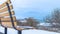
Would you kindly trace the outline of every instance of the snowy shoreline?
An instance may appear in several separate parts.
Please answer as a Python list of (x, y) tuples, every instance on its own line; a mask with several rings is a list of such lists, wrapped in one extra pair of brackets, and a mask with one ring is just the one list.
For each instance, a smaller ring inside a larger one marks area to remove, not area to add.
[[(31, 29), (29, 30), (22, 30), (22, 34), (60, 34), (60, 33), (52, 32), (47, 31), (43, 30), (39, 30)], [(18, 31), (14, 29), (10, 28), (8, 28), (8, 34), (17, 34)], [(0, 26), (0, 32), (4, 33), (4, 28)]]

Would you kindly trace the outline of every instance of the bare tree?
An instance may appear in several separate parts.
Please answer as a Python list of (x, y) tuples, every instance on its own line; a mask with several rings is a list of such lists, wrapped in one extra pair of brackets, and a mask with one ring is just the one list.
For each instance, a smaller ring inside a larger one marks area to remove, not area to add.
[(35, 27), (38, 25), (36, 24), (40, 24), (38, 23), (40, 22), (35, 19), (31, 17), (30, 17), (26, 19), (27, 21), (27, 25)]
[(54, 25), (52, 26), (59, 27), (60, 27), (60, 10), (59, 9), (55, 9), (57, 10), (54, 10), (54, 13), (53, 11), (50, 17), (48, 17), (50, 16), (46, 17), (45, 22), (52, 23)]
[(19, 18), (17, 21), (17, 23), (20, 27), (22, 24), (22, 23)]

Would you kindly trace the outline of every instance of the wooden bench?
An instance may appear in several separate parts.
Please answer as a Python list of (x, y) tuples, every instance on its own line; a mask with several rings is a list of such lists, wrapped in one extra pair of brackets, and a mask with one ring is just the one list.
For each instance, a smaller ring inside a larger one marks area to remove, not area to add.
[(10, 0), (7, 0), (7, 1), (0, 5), (0, 22), (3, 27), (8, 28), (13, 28), (17, 30), (23, 30), (25, 28), (18, 27), (15, 15), (13, 8), (13, 7)]

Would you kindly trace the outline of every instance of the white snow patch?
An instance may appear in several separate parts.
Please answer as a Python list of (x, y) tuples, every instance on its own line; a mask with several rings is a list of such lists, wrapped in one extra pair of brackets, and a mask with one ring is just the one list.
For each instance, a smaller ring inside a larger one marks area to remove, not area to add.
[(0, 28), (0, 32), (4, 33), (4, 29), (1, 25)]
[(22, 34), (60, 34), (60, 33), (52, 32), (41, 30), (24, 30), (23, 29)]
[(19, 34), (17, 33), (18, 31), (17, 30), (10, 28), (8, 28), (8, 30), (7, 34)]

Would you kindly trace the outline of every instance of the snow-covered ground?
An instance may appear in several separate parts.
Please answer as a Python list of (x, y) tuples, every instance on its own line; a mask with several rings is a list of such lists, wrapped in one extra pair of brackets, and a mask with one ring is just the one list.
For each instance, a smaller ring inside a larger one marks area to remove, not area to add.
[[(35, 30), (29, 29), (31, 30), (22, 30), (22, 34), (60, 34), (60, 33), (52, 32), (41, 30)], [(10, 28), (8, 28), (8, 34), (17, 34), (19, 32), (17, 30)], [(0, 32), (3, 32), (4, 34), (4, 28), (0, 26)]]

